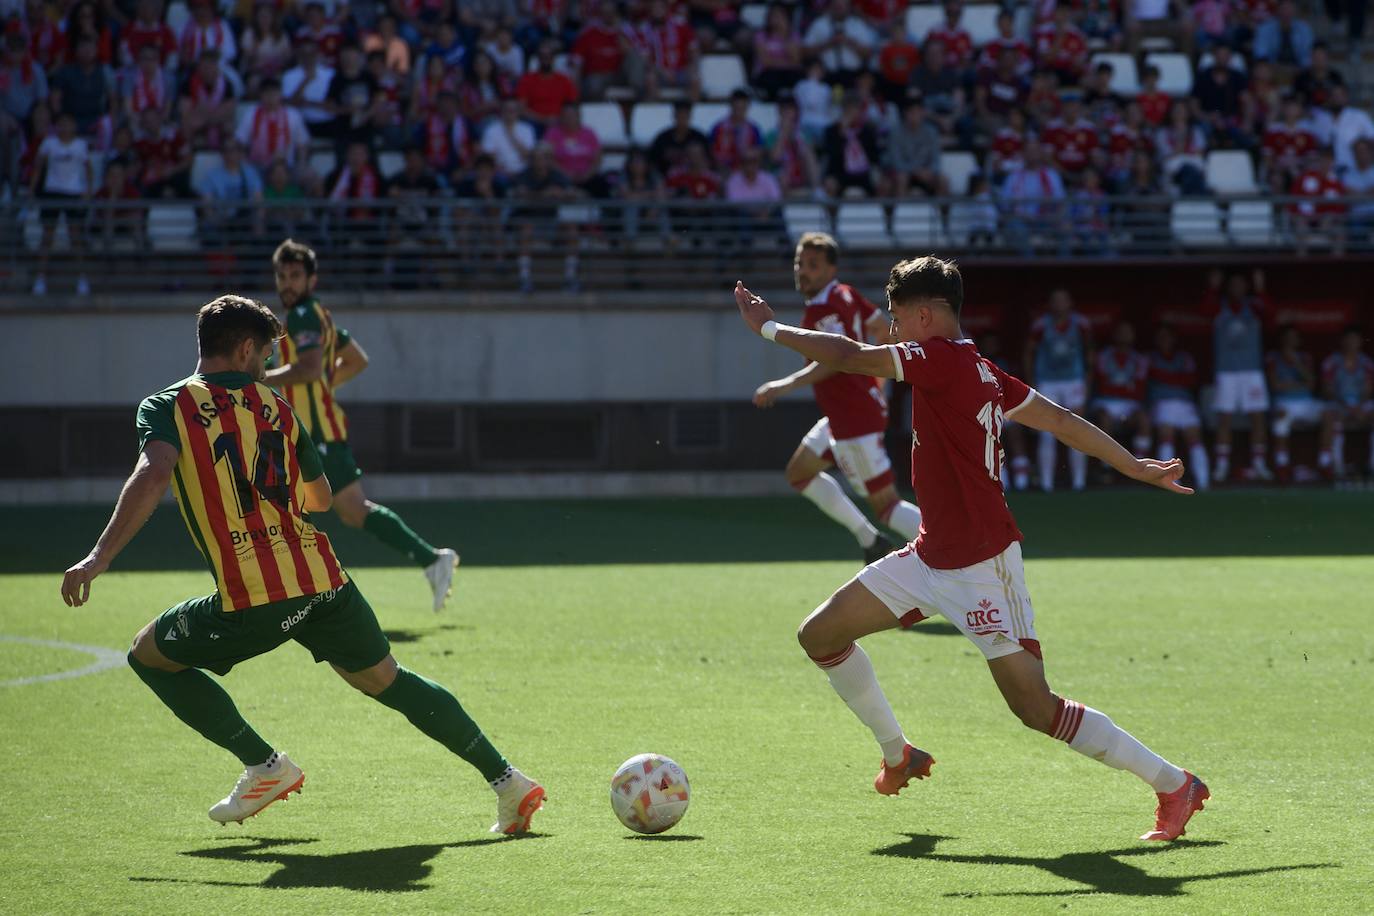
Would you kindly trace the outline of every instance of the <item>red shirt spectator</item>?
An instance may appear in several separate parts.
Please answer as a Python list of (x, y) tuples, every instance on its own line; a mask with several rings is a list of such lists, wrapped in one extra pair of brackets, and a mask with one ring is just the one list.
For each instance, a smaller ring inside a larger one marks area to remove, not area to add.
[[(1327, 200), (1338, 199), (1344, 196), (1346, 191), (1343, 184), (1335, 174), (1329, 154), (1322, 154), (1315, 163), (1294, 180), (1290, 193), (1294, 196), (1316, 200)], [(1325, 216), (1340, 214), (1346, 210), (1341, 203), (1310, 203), (1305, 201), (1292, 204), (1291, 211), (1295, 214), (1306, 217)]]
[(1046, 127), (1042, 139), (1053, 149), (1056, 162), (1063, 172), (1079, 172), (1088, 164), (1092, 154), (1100, 143), (1095, 125), (1080, 114), (1077, 102), (1071, 100), (1063, 116), (1050, 122)]
[(909, 84), (911, 76), (920, 63), (920, 50), (903, 35), (891, 38), (881, 46), (878, 57), (878, 71), (883, 80), (890, 84), (905, 88)]
[(904, 13), (908, 3), (903, 0), (856, 0), (854, 6), (857, 12), (866, 19), (876, 28), (884, 29), (893, 23), (899, 15)]
[(171, 177), (190, 154), (190, 145), (174, 124), (164, 124), (157, 131), (145, 133), (136, 140), (135, 147), (142, 169), (140, 184), (145, 190)]
[(122, 38), (122, 56), (126, 63), (132, 63), (137, 60), (140, 48), (150, 45), (156, 48), (159, 54), (159, 64), (165, 66), (169, 57), (177, 52), (178, 46), (176, 36), (160, 17), (156, 0), (139, 0), (136, 18), (124, 28)]
[(571, 50), (572, 56), (579, 61), (580, 72), (586, 75), (598, 75), (615, 74), (621, 69), (624, 58), (623, 42), (626, 40), (622, 30), (595, 18), (585, 26), (576, 38)]
[(989, 169), (999, 172), (1008, 171), (1020, 165), (1022, 152), (1025, 146), (1026, 138), (1023, 130), (1015, 126), (1008, 125), (998, 129), (989, 146), (990, 154)]
[(930, 30), (927, 36), (927, 41), (937, 41), (945, 47), (948, 64), (958, 69), (963, 69), (971, 63), (973, 54), (973, 44), (969, 33), (956, 23), (952, 24), (948, 21)]
[(1017, 61), (1017, 73), (1023, 76), (1027, 75), (1033, 67), (1033, 59), (1030, 46), (1018, 37), (999, 37), (988, 42), (983, 48), (977, 60), (977, 68), (981, 71), (989, 71), (995, 69), (1003, 51), (1009, 50), (1013, 52)]
[(655, 66), (660, 70), (676, 75), (683, 74), (696, 58), (697, 42), (694, 31), (685, 20), (671, 15), (657, 23), (651, 21), (645, 24), (643, 34)]
[(1069, 20), (1069, 8), (1060, 4), (1056, 9), (1055, 22), (1037, 28), (1035, 35), (1035, 49), (1040, 65), (1052, 69), (1071, 82), (1077, 82), (1085, 70), (1089, 51), (1085, 35)]
[(1137, 98), (1145, 120), (1154, 126), (1161, 126), (1167, 117), (1172, 101), (1171, 97), (1163, 92), (1156, 90), (1152, 92), (1142, 92)]
[(30, 23), (29, 48), (32, 59), (43, 68), (45, 72), (50, 72), (68, 58), (68, 44), (65, 34), (60, 27), (43, 16), (37, 23)]
[(552, 70), (546, 72), (532, 71), (524, 74), (516, 84), (515, 94), (532, 117), (544, 123), (550, 123), (557, 119), (564, 103), (577, 101), (578, 95), (577, 88), (566, 74)]

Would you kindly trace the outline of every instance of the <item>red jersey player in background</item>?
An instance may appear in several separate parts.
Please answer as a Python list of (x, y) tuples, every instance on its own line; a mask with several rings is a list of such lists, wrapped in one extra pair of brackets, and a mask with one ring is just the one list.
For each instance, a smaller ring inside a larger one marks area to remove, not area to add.
[(881, 794), (895, 795), (913, 778), (928, 777), (934, 758), (908, 743), (878, 683), (870, 659), (854, 640), (936, 612), (942, 614), (984, 653), (991, 673), (1009, 707), (1025, 725), (1063, 741), (1083, 755), (1137, 775), (1158, 793), (1156, 825), (1142, 840), (1175, 840), (1210, 793), (1199, 779), (1156, 755), (1100, 711), (1056, 695), (1047, 684), (1021, 561), (1021, 535), (1007, 505), (999, 479), (1001, 452), (998, 439), (1004, 417), (1052, 434), (1066, 445), (1102, 460), (1126, 476), (1177, 493), (1193, 492), (1179, 483), (1184, 463), (1136, 458), (1099, 428), (1048, 399), (984, 358), (960, 331), (963, 282), (954, 263), (928, 257), (899, 262), (892, 270), (887, 287), (893, 345), (871, 346), (845, 336), (778, 325), (768, 304), (737, 282), (735, 297), (743, 320), (757, 333), (837, 371), (897, 379), (912, 386), (912, 477), (925, 517), (917, 542), (870, 564), (805, 619), (797, 634), (804, 651), (826, 672), (833, 688), (879, 741), (884, 759), (874, 785)]
[[(827, 470), (837, 464), (856, 491), (864, 493), (880, 519), (908, 540), (916, 539), (921, 525), (921, 510), (900, 498), (894, 485), (894, 473), (882, 439), (889, 419), (882, 383), (872, 377), (849, 374), (813, 362), (784, 378), (766, 382), (758, 388), (752, 401), (760, 408), (771, 407), (780, 395), (811, 385), (823, 416), (801, 441), (785, 468), (788, 483), (832, 519), (853, 532), (869, 563), (887, 553), (893, 546), (870, 522)], [(803, 327), (843, 335), (859, 342), (886, 338), (887, 321), (882, 312), (851, 286), (838, 282), (838, 244), (826, 233), (811, 232), (801, 236), (794, 255), (794, 280), (805, 304)]]

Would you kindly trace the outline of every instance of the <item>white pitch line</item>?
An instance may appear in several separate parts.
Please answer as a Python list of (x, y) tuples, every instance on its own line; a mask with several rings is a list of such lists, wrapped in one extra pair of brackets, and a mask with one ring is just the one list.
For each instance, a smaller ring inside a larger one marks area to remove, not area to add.
[(95, 657), (95, 661), (83, 667), (57, 673), (38, 675), (0, 681), (0, 687), (13, 687), (79, 677), (94, 674), (126, 664), (126, 652), (107, 648), (66, 642), (0, 634), (0, 642), (11, 642), (42, 647), (82, 652)]

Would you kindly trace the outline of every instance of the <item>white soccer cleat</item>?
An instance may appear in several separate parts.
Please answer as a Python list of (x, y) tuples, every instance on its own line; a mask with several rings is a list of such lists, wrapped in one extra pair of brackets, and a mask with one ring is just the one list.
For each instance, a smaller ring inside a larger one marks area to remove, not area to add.
[(545, 789), (519, 771), (512, 768), (508, 783), (498, 793), (498, 821), (490, 828), (490, 832), (512, 835), (527, 832), (534, 814), (542, 805), (545, 799)]
[(451, 548), (442, 548), (437, 551), (437, 559), (423, 570), (433, 592), (433, 611), (437, 613), (443, 608), (450, 593), (454, 574), (460, 562), (460, 556)]
[(249, 767), (242, 774), (230, 794), (212, 807), (208, 812), (211, 819), (221, 824), (235, 821), (242, 825), (244, 820), (257, 814), (277, 799), (285, 800), (290, 793), (301, 791), (305, 774), (283, 753), (277, 753), (271, 767)]

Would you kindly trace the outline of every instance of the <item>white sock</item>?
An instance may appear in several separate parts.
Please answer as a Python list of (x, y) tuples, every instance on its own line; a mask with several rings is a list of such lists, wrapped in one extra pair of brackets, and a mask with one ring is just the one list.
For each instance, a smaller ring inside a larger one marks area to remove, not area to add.
[(1159, 460), (1166, 462), (1173, 459), (1175, 455), (1173, 440), (1163, 441), (1159, 443), (1157, 450)]
[(1114, 768), (1128, 770), (1150, 785), (1157, 792), (1169, 793), (1178, 790), (1185, 781), (1184, 772), (1147, 748), (1103, 713), (1072, 700), (1061, 699), (1051, 730), (1051, 736), (1068, 744), (1074, 750)]
[(872, 547), (878, 536), (878, 531), (848, 497), (839, 484), (831, 475), (823, 472), (814, 477), (800, 493), (818, 507), (821, 511), (853, 533), (862, 548)]
[(1050, 433), (1041, 431), (1039, 435), (1038, 448), (1038, 457), (1041, 489), (1047, 492), (1052, 491), (1054, 482), (1057, 445), (1055, 437)]
[(919, 533), (922, 516), (920, 509), (912, 503), (900, 499), (890, 510), (886, 521), (887, 525), (900, 534), (908, 541), (912, 541), (916, 539)]
[(505, 771), (497, 778), (488, 782), (493, 790), (499, 794), (503, 791), (510, 785), (513, 778), (518, 772), (514, 767), (508, 765)]
[(835, 655), (819, 659), (811, 659), (826, 673), (832, 687), (860, 721), (870, 729), (881, 748), (885, 761), (890, 765), (900, 764), (907, 741), (877, 680), (869, 657), (856, 643), (851, 645)]
[(1189, 452), (1191, 464), (1191, 469), (1199, 489), (1208, 489), (1210, 485), (1209, 467), (1205, 448), (1200, 442), (1191, 446)]
[(252, 772), (257, 775), (261, 775), (272, 772), (277, 766), (281, 756), (280, 752), (274, 751), (267, 760), (260, 764), (249, 767)]
[(1143, 457), (1148, 453), (1151, 443), (1150, 437), (1145, 435), (1136, 435), (1133, 439), (1133, 445), (1136, 457)]
[(1073, 489), (1077, 490), (1085, 488), (1086, 482), (1088, 456), (1084, 453), (1071, 448), (1069, 454)]

